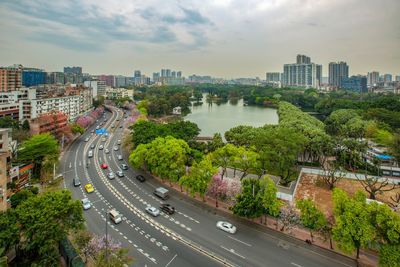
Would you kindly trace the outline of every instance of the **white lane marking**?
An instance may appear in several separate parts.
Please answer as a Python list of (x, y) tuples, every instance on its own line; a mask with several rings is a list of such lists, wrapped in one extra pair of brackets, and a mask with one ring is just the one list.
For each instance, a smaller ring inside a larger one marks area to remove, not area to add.
[(234, 251), (236, 250), (232, 249), (229, 249), (221, 245), (220, 247), (224, 249), (229, 252), (231, 252), (231, 253), (244, 259), (245, 259), (245, 257), (241, 255)]
[(175, 254), (175, 256), (164, 266), (167, 267), (171, 264), (171, 263), (177, 256), (177, 254)]
[(70, 168), (72, 168), (72, 162), (70, 162), (69, 167)]
[(291, 264), (297, 267), (302, 267), (302, 266), (293, 262), (291, 262)]
[(245, 245), (251, 247), (252, 245), (240, 240), (235, 238), (228, 235), (228, 237), (232, 239)]

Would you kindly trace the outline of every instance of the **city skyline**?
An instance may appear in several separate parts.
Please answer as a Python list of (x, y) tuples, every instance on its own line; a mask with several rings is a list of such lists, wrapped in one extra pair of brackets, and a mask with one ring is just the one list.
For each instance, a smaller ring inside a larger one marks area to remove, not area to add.
[[(250, 77), (265, 77), (265, 72), (283, 72), (283, 65), (293, 63), (293, 58), (298, 54), (304, 54), (311, 57), (313, 62), (323, 65), (323, 76), (328, 76), (328, 66), (330, 62), (345, 61), (349, 66), (349, 75), (364, 74), (374, 71), (399, 75), (400, 45), (399, 23), (395, 11), (400, 9), (400, 2), (395, 0), (373, 1), (337, 1), (333, 3), (322, 1), (248, 1), (244, 2), (236, 1), (196, 1), (182, 2), (147, 1), (143, 3), (135, 1), (72, 1), (60, 1), (56, 3), (45, 1), (7, 1), (0, 2), (0, 29), (2, 33), (0, 56), (2, 66), (20, 63), (25, 66), (42, 68), (48, 71), (62, 71), (64, 66), (82, 66), (84, 72), (94, 74), (120, 74), (132, 77), (134, 70), (140, 70), (148, 75), (163, 68), (180, 69), (187, 75), (196, 74), (225, 78)], [(386, 12), (376, 12), (384, 8)]]

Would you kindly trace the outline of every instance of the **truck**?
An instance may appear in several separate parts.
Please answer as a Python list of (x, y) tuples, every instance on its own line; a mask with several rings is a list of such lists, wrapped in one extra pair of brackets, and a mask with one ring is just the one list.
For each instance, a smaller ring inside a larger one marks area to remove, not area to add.
[(169, 191), (166, 189), (162, 187), (159, 187), (155, 189), (154, 194), (155, 195), (164, 200), (167, 200), (165, 199), (169, 198)]

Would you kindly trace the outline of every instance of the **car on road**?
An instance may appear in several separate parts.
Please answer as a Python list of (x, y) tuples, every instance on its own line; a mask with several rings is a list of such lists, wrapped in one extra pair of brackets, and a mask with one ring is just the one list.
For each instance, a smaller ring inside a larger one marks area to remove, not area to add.
[(110, 152), (109, 149), (105, 149), (105, 153), (108, 154)]
[(99, 150), (103, 150), (104, 146), (102, 145), (100, 145), (99, 148)]
[(231, 224), (231, 223), (223, 221), (218, 221), (216, 225), (217, 228), (229, 233), (234, 234), (236, 231), (237, 230), (236, 227)]
[(175, 208), (169, 204), (164, 203), (164, 205), (163, 203), (160, 207), (161, 211), (163, 211), (163, 212), (168, 214), (171, 215), (175, 212)]
[(96, 126), (96, 129), (99, 129), (100, 127), (100, 125)]
[(121, 171), (117, 171), (116, 173), (118, 177), (124, 177), (124, 173)]
[(117, 210), (113, 209), (109, 211), (109, 215), (111, 220), (116, 224), (120, 223), (121, 221), (122, 223), (122, 216)]
[(119, 128), (123, 128), (123, 125), (120, 125)]
[(117, 156), (118, 160), (123, 160), (123, 159), (122, 155), (119, 155)]
[(81, 200), (82, 204), (84, 210), (87, 210), (91, 208), (91, 203), (89, 199), (87, 198), (85, 198)]
[(81, 185), (81, 183), (78, 177), (74, 177), (76, 178), (73, 178), (73, 183), (74, 187), (77, 187)]
[(105, 163), (101, 164), (101, 166), (102, 169), (107, 169), (108, 167), (109, 166)]
[(95, 131), (96, 130), (91, 130), (91, 133), (94, 133)]
[(93, 149), (95, 148), (95, 144), (91, 144), (90, 148)]
[(138, 181), (143, 182), (146, 180), (144, 176), (140, 175), (137, 175), (136, 178)]
[(121, 144), (121, 140), (117, 140), (117, 144), (120, 145)]
[(119, 147), (118, 149), (118, 146), (114, 146), (113, 149), (114, 151), (118, 151)]
[(165, 189), (167, 188), (161, 187), (159, 187), (155, 189), (153, 193), (160, 198), (164, 200), (167, 200), (165, 199), (169, 198), (169, 190)]
[(89, 137), (86, 137), (84, 141), (87, 142), (89, 141)]
[(123, 170), (127, 170), (128, 168), (129, 167), (125, 164), (121, 164), (122, 171)]
[(86, 184), (85, 187), (86, 192), (89, 193), (94, 192), (94, 188), (92, 184)]
[(156, 208), (152, 206), (149, 206), (145, 208), (146, 212), (153, 216), (154, 217), (158, 217), (156, 216), (160, 215), (160, 211)]
[(115, 179), (115, 174), (113, 172), (109, 172), (108, 175), (108, 177), (110, 180)]

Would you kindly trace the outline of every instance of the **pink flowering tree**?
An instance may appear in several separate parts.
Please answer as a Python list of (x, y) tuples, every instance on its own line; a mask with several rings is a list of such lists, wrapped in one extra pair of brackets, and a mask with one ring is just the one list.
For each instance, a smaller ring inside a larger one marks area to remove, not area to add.
[(108, 252), (114, 252), (122, 248), (121, 243), (114, 240), (113, 240), (109, 235), (107, 239), (105, 235), (101, 236), (94, 235), (90, 240), (86, 246), (81, 251), (87, 261), (88, 256), (89, 257), (97, 258), (95, 257), (100, 253), (101, 253), (107, 249)]
[(208, 197), (209, 196), (215, 198), (216, 202), (216, 207), (218, 207), (218, 200), (226, 197), (228, 189), (228, 184), (226, 180), (223, 180), (220, 173), (213, 175), (213, 177), (207, 192)]
[(236, 196), (241, 193), (241, 183), (240, 181), (235, 179), (231, 179), (228, 184), (228, 189), (226, 195), (228, 201), (232, 203), (230, 204), (235, 204), (232, 202), (236, 201)]

